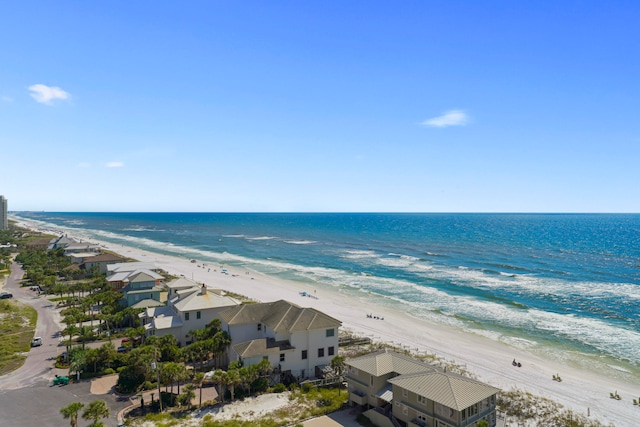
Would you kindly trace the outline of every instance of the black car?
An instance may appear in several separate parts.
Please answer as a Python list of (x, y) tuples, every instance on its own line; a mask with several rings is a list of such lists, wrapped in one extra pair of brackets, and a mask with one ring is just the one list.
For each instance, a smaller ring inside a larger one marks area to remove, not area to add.
[(0, 299), (5, 299), (12, 298), (13, 296), (11, 293), (7, 292), (0, 292)]

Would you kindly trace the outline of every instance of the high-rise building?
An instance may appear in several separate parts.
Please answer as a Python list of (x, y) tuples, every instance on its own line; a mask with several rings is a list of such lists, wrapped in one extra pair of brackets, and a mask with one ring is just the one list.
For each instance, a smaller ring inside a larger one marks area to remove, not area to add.
[(7, 230), (8, 228), (8, 202), (6, 198), (4, 196), (0, 195), (0, 230)]

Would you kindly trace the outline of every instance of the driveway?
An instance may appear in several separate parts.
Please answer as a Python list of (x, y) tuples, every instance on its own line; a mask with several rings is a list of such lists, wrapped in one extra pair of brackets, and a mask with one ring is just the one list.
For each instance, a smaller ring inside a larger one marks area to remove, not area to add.
[(14, 427), (58, 427), (68, 423), (59, 412), (61, 408), (73, 402), (82, 402), (86, 404), (94, 400), (102, 399), (107, 402), (111, 413), (109, 418), (102, 421), (109, 427), (117, 426), (116, 416), (118, 411), (130, 404), (129, 399), (122, 399), (108, 390), (100, 390), (108, 394), (92, 394), (90, 380), (59, 387), (50, 386), (55, 375), (67, 375), (68, 371), (55, 368), (53, 359), (64, 350), (64, 346), (60, 345), (60, 315), (54, 304), (47, 300), (44, 296), (40, 297), (34, 292), (18, 285), (24, 274), (20, 265), (14, 262), (12, 266), (12, 271), (4, 286), (4, 290), (13, 293), (14, 299), (34, 307), (39, 312), (35, 335), (43, 337), (43, 346), (31, 348), (22, 367), (6, 375), (0, 377), (0, 414), (2, 414), (2, 424)]

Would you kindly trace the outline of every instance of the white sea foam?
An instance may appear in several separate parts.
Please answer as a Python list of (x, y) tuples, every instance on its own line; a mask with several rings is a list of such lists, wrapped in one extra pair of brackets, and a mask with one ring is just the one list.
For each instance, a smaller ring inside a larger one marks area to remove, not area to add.
[[(239, 264), (268, 273), (288, 275), (320, 287), (325, 286), (348, 289), (363, 298), (375, 298), (375, 304), (387, 304), (414, 316), (496, 338), (515, 346), (535, 345), (535, 341), (528, 337), (542, 332), (548, 336), (580, 343), (606, 354), (639, 363), (640, 335), (637, 331), (626, 329), (600, 320), (505, 305), (498, 302), (481, 300), (471, 296), (455, 295), (433, 288), (402, 280), (353, 273), (341, 270), (321, 267), (308, 267), (275, 260), (256, 260), (232, 254), (198, 250), (137, 237), (128, 236), (96, 230), (76, 229), (40, 222), (40, 226), (60, 230), (67, 230), (71, 233), (85, 238), (100, 237), (113, 241), (127, 242), (134, 246), (151, 248), (160, 252), (169, 251), (173, 253), (199, 259), (209, 259), (215, 262)], [(640, 298), (640, 287), (635, 285), (582, 282), (568, 282), (557, 279), (547, 279), (531, 275), (518, 275), (514, 278), (502, 276), (498, 274), (488, 275), (477, 269), (433, 266), (414, 257), (384, 256), (370, 250), (352, 250), (343, 252), (342, 257), (364, 266), (384, 263), (393, 267), (418, 271), (425, 277), (448, 280), (468, 287), (517, 289), (534, 294), (552, 293), (568, 297), (572, 295), (605, 296), (624, 296), (635, 301)], [(491, 332), (491, 325), (505, 325), (514, 330), (522, 331), (516, 342), (511, 342), (512, 338)], [(473, 325), (477, 320), (486, 324), (485, 332), (481, 332)]]
[(368, 250), (345, 250), (340, 256), (345, 259), (356, 260), (376, 259), (381, 256), (374, 251)]
[(317, 241), (305, 240), (284, 240), (284, 243), (298, 245), (308, 245), (317, 243)]
[(152, 232), (162, 232), (166, 230), (156, 229), (152, 229), (141, 226), (133, 226), (128, 228), (122, 229), (125, 231), (143, 232), (147, 231)]

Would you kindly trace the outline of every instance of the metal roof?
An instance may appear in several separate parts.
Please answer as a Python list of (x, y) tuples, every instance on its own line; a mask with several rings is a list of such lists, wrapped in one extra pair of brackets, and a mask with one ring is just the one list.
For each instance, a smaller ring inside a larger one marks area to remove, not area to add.
[(389, 379), (389, 383), (414, 393), (458, 411), (465, 409), (497, 393), (499, 389), (472, 379), (451, 373), (443, 372), (424, 372), (404, 375)]
[(399, 374), (407, 374), (419, 372), (427, 372), (436, 371), (434, 368), (420, 361), (404, 355), (384, 349), (384, 350), (348, 360), (344, 362), (348, 365), (375, 376), (382, 376), (392, 372)]
[(376, 392), (376, 397), (377, 397), (387, 402), (392, 403), (393, 401), (393, 396), (392, 385), (388, 384), (385, 388), (381, 389), (377, 394)]
[(214, 308), (232, 307), (237, 306), (241, 303), (237, 300), (228, 296), (224, 296), (210, 290), (204, 288), (204, 292), (199, 288), (185, 296), (180, 295), (177, 299), (173, 299), (171, 302), (175, 307), (178, 310), (182, 312), (197, 310), (204, 310)]

